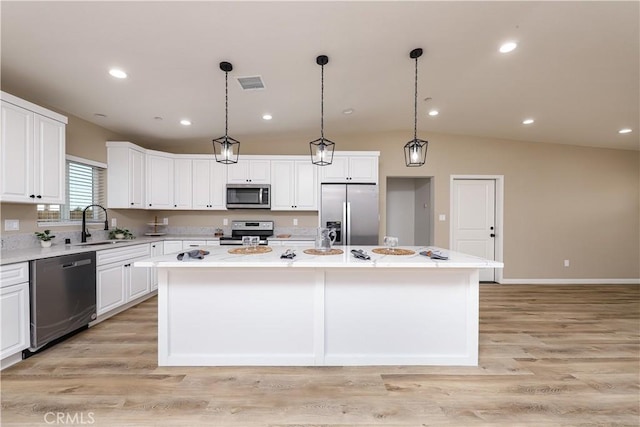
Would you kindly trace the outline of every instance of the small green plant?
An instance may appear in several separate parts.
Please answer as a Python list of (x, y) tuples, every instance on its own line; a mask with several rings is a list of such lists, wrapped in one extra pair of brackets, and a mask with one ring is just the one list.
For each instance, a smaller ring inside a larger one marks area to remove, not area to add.
[(44, 230), (44, 232), (35, 232), (36, 237), (42, 241), (49, 241), (54, 238), (55, 238), (55, 235), (51, 235), (50, 232), (50, 230)]
[[(109, 231), (109, 239), (116, 239), (121, 238), (128, 239), (132, 239), (134, 238), (133, 234), (127, 229), (115, 228)], [(120, 235), (124, 236), (122, 237), (118, 236)]]

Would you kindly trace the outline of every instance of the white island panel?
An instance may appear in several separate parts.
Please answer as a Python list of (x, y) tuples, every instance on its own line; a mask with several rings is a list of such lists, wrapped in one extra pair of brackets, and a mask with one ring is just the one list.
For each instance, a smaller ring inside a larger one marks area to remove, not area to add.
[(176, 260), (175, 253), (135, 263), (138, 267), (157, 266), (159, 273), (159, 366), (199, 366), (260, 365), (264, 366), (381, 365), (478, 365), (479, 268), (502, 268), (502, 263), (447, 251), (451, 259), (438, 261), (417, 254), (425, 247), (410, 248), (417, 253), (409, 256), (388, 256), (373, 254), (368, 261), (357, 260), (350, 255), (350, 247), (343, 247), (345, 254), (333, 256), (308, 255), (300, 251), (294, 260), (279, 259), (280, 250), (258, 255), (233, 255), (225, 247), (206, 247), (211, 253), (203, 259)]

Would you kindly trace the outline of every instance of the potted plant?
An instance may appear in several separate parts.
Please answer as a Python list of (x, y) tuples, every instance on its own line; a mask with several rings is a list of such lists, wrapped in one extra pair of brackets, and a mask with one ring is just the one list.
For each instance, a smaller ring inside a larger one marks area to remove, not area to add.
[(115, 228), (109, 231), (109, 239), (133, 239), (134, 237), (132, 233), (127, 229), (123, 229), (119, 228)]
[(52, 243), (51, 239), (55, 238), (55, 235), (51, 235), (49, 230), (44, 230), (44, 232), (35, 232), (35, 234), (40, 241), (42, 247), (45, 248), (50, 247)]

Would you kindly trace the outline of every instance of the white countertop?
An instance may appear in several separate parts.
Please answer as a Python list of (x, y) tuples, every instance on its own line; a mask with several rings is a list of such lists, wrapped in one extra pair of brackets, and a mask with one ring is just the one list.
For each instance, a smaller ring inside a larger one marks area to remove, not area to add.
[[(262, 254), (240, 255), (228, 253), (230, 249), (240, 247), (218, 246), (205, 246), (201, 248), (210, 252), (204, 259), (193, 259), (185, 256), (182, 261), (177, 260), (176, 254), (169, 254), (135, 262), (134, 266), (141, 267), (199, 268), (204, 267), (218, 267), (235, 268), (258, 267), (262, 268), (283, 267), (293, 267), (306, 268), (310, 267), (327, 268), (399, 268), (503, 268), (503, 263), (472, 256), (435, 247), (413, 246), (405, 246), (401, 248), (413, 250), (416, 254), (410, 255), (381, 255), (373, 253), (371, 250), (380, 246), (347, 246), (335, 247), (344, 250), (343, 254), (337, 255), (310, 255), (303, 252), (306, 248), (302, 247), (290, 247), (296, 251), (297, 256), (292, 259), (281, 259), (280, 255), (289, 247), (285, 246), (273, 247), (271, 252)], [(448, 256), (449, 260), (433, 260), (418, 253), (425, 250), (439, 251), (443, 254)], [(351, 249), (364, 249), (370, 256), (371, 260), (360, 260), (352, 256)], [(314, 247), (310, 244), (309, 249)]]
[(49, 248), (36, 247), (10, 250), (4, 250), (0, 251), (0, 265), (24, 262), (40, 259), (93, 251), (119, 248), (139, 244), (158, 242), (168, 240), (219, 240), (219, 237), (215, 237), (198, 235), (164, 235), (160, 236), (141, 236), (131, 240), (122, 241), (116, 244), (110, 244), (87, 246), (77, 242), (69, 245), (61, 243), (55, 243)]

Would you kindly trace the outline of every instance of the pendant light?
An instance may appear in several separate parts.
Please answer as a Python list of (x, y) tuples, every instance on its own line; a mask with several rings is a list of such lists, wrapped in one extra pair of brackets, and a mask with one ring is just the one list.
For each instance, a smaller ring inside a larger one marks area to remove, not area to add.
[(321, 66), (321, 136), (320, 138), (310, 142), (310, 151), (312, 163), (320, 166), (324, 166), (332, 164), (332, 161), (335, 147), (335, 143), (329, 140), (324, 137), (324, 111), (323, 107), (324, 93), (324, 67), (329, 61), (328, 57), (324, 55), (321, 55), (316, 58), (316, 63)]
[(221, 70), (225, 72), (225, 132), (224, 136), (212, 140), (216, 162), (225, 164), (233, 164), (238, 162), (240, 142), (228, 136), (228, 74), (233, 68), (231, 63), (227, 62), (221, 62), (219, 66)]
[(428, 141), (419, 139), (417, 137), (417, 93), (418, 71), (418, 58), (422, 55), (423, 51), (420, 47), (410, 52), (410, 58), (415, 59), (414, 108), (414, 138), (405, 144), (404, 149), (406, 165), (408, 167), (418, 167), (425, 164), (428, 145)]

